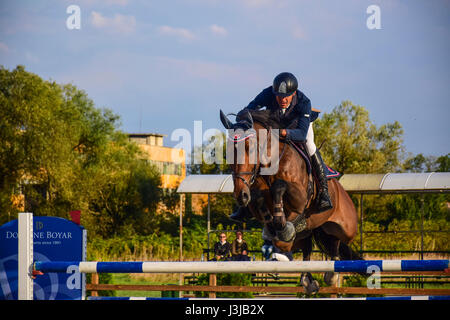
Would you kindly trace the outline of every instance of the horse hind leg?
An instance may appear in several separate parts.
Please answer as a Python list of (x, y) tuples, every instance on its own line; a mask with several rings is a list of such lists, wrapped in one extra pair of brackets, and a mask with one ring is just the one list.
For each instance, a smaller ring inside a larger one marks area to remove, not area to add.
[[(333, 260), (340, 260), (339, 249), (341, 242), (338, 238), (332, 235), (327, 234), (322, 228), (318, 228), (313, 231), (315, 241), (319, 246), (321, 250)], [(330, 286), (335, 285), (338, 279), (339, 275), (338, 273), (330, 272), (325, 272), (324, 276), (324, 280), (326, 284)]]
[[(319, 292), (320, 287), (318, 281), (313, 278), (310, 272), (305, 272), (307, 273), (302, 273), (300, 280), (300, 282), (304, 288), (306, 292), (306, 294), (310, 295)], [(301, 248), (303, 255), (303, 261), (310, 261), (312, 250), (312, 243), (313, 245), (312, 239), (312, 235), (310, 235), (310, 236), (306, 238), (301, 240)]]
[(364, 259), (359, 253), (355, 251), (348, 245), (341, 241), (339, 247), (339, 256), (341, 259), (342, 260), (364, 260)]

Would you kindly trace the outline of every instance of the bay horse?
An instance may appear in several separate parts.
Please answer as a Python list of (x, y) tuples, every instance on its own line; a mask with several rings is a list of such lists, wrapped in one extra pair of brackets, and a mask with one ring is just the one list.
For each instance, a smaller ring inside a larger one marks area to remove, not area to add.
[[(351, 199), (337, 179), (328, 180), (328, 186), (333, 208), (327, 211), (319, 213), (314, 212), (314, 197), (317, 193), (317, 185), (305, 159), (294, 148), (288, 141), (279, 139), (278, 148), (278, 169), (273, 175), (260, 175), (261, 169), (273, 164), (262, 164), (260, 155), (256, 156), (256, 161), (250, 161), (251, 155), (251, 137), (256, 137), (256, 143), (269, 145), (274, 137), (271, 133), (275, 129), (281, 129), (283, 124), (275, 120), (269, 110), (248, 112), (238, 123), (232, 123), (221, 110), (220, 119), (225, 128), (243, 133), (228, 138), (236, 149), (240, 144), (244, 153), (243, 159), (238, 163), (236, 153), (231, 165), (234, 187), (233, 194), (239, 205), (248, 207), (252, 215), (263, 224), (263, 233), (271, 238), (274, 245), (283, 252), (296, 252), (301, 250), (305, 261), (310, 261), (313, 245), (313, 238), (321, 251), (334, 260), (359, 260), (363, 258), (349, 246), (356, 236), (358, 219), (355, 207)], [(310, 273), (302, 274), (302, 283), (308, 293), (318, 292), (318, 282), (314, 281)], [(333, 273), (327, 273), (324, 277), (327, 284), (333, 283), (336, 279)], [(267, 148), (267, 157), (271, 156), (271, 149)], [(261, 138), (262, 133), (267, 139), (264, 143)]]

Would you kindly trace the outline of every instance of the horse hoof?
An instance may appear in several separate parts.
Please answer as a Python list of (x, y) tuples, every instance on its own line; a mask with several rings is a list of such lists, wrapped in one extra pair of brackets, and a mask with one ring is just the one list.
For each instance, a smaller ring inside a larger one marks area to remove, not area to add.
[(314, 280), (311, 285), (311, 289), (312, 293), (310, 294), (315, 294), (319, 292), (320, 286), (318, 281), (316, 280)]
[(311, 280), (307, 275), (303, 275), (300, 282), (304, 288), (306, 293), (306, 294), (310, 295), (318, 293), (318, 292), (320, 288), (319, 284), (317, 280)]
[(325, 283), (329, 286), (335, 285), (337, 281), (339, 275), (337, 274), (339, 273), (330, 272), (326, 272), (324, 275), (324, 279)]
[(286, 242), (290, 242), (294, 240), (296, 234), (294, 225), (291, 222), (287, 221), (285, 227), (281, 230), (277, 230), (276, 233), (277, 237), (282, 241)]

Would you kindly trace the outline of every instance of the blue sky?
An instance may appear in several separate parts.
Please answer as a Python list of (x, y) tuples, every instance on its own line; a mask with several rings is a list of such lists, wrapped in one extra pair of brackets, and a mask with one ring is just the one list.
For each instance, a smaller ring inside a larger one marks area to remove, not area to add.
[[(27, 70), (60, 83), (71, 83), (86, 91), (97, 107), (108, 107), (121, 116), (123, 132), (156, 132), (166, 134), (165, 144), (174, 145), (169, 136), (176, 128), (185, 128), (192, 132), (195, 120), (203, 120), (203, 129), (222, 128), (218, 116), (220, 107), (227, 112), (236, 112), (246, 105), (281, 72), (290, 71), (298, 77), (301, 90), (311, 99), (313, 106), (328, 113), (344, 99), (368, 108), (372, 120), (378, 125), (398, 120), (404, 128), (404, 144), (408, 152), (439, 156), (450, 152), (449, 128), (450, 112), (450, 1), (374, 1), (357, 0), (335, 1), (271, 0), (210, 0), (160, 1), (127, 0), (13, 1), (0, 0), (0, 63), (11, 70), (18, 64), (24, 64)], [(78, 5), (81, 10), (81, 30), (69, 30), (66, 26), (68, 5)], [(366, 8), (371, 5), (379, 6), (381, 14), (381, 29), (368, 30)]]

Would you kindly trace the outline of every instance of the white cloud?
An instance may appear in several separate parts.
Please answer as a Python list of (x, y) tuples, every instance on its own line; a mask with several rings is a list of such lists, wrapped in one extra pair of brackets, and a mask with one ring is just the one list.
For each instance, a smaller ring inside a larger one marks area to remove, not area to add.
[(216, 35), (225, 36), (228, 34), (227, 30), (223, 27), (219, 26), (215, 24), (214, 24), (209, 27), (211, 28), (209, 28), (212, 33)]
[(299, 26), (294, 26), (292, 30), (292, 36), (296, 39), (304, 40), (308, 38), (307, 37), (305, 30)]
[(161, 26), (157, 29), (160, 34), (177, 37), (178, 39), (188, 41), (192, 40), (196, 38), (194, 33), (187, 29), (183, 28), (176, 28), (169, 26), (164, 25), (166, 26)]
[(94, 27), (104, 29), (116, 33), (116, 32), (120, 33), (127, 34), (134, 32), (136, 25), (136, 20), (134, 16), (128, 15), (115, 14), (114, 17), (110, 18), (103, 16), (100, 12), (91, 11), (91, 22)]
[(7, 53), (11, 52), (10, 51), (10, 49), (5, 43), (1, 42), (0, 43), (0, 52)]

